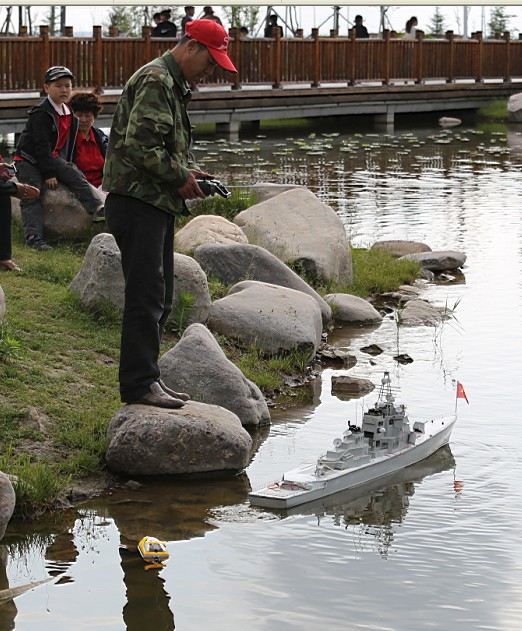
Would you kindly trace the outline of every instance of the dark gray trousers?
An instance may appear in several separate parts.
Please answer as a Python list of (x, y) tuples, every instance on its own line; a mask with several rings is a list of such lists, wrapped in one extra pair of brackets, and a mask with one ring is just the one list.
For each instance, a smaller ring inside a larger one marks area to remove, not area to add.
[[(93, 191), (91, 186), (82, 173), (75, 165), (60, 158), (55, 158), (56, 177), (61, 183), (65, 184), (84, 206), (88, 213), (92, 214), (103, 204)], [(43, 235), (44, 213), (41, 198), (30, 200), (25, 200), (20, 203), (23, 226), (25, 235)], [(17, 171), (17, 179), (21, 182), (35, 186), (43, 192), (45, 185), (42, 175), (36, 166), (24, 160), (25, 161), (16, 161)]]

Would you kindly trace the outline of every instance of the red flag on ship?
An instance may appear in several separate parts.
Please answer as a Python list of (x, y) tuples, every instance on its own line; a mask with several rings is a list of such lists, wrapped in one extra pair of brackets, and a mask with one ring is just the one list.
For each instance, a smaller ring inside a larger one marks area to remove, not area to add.
[(469, 405), (469, 402), (464, 389), (463, 385), (459, 382), (457, 382), (457, 399), (460, 398), (464, 398)]

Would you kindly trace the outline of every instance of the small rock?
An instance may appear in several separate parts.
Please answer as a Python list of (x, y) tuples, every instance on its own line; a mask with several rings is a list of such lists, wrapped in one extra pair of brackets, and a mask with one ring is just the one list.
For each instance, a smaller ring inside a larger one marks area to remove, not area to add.
[(449, 117), (441, 117), (438, 121), (439, 126), (443, 128), (450, 128), (458, 126), (462, 124), (462, 123), (461, 119)]
[(371, 250), (381, 250), (387, 252), (393, 256), (400, 257), (408, 254), (431, 251), (431, 249), (428, 245), (421, 242), (418, 242), (406, 240), (385, 240), (376, 242), (372, 245)]
[(409, 301), (401, 311), (400, 314), (400, 324), (407, 326), (425, 325), (428, 326), (436, 326), (442, 321), (443, 315), (442, 311), (425, 301), (419, 299)]
[(324, 358), (331, 361), (335, 362), (339, 362), (348, 367), (352, 367), (356, 365), (357, 361), (356, 357), (351, 354), (347, 349), (332, 347), (327, 347), (319, 350), (317, 354), (320, 358)]
[(409, 260), (417, 262), (421, 267), (435, 272), (449, 270), (454, 270), (463, 266), (467, 258), (465, 254), (460, 252), (447, 250), (448, 251), (434, 251), (427, 253), (418, 253), (410, 254), (400, 257), (400, 260)]
[(369, 324), (381, 322), (382, 318), (381, 314), (366, 300), (357, 296), (341, 293), (335, 293), (324, 296), (324, 300), (331, 306), (334, 320), (341, 323), (358, 323)]
[(375, 356), (382, 354), (384, 352), (383, 349), (376, 344), (371, 344), (360, 349), (361, 351), (362, 352)]
[(332, 394), (340, 393), (347, 395), (359, 396), (371, 392), (375, 387), (371, 380), (349, 376), (344, 375), (340, 376), (332, 376)]

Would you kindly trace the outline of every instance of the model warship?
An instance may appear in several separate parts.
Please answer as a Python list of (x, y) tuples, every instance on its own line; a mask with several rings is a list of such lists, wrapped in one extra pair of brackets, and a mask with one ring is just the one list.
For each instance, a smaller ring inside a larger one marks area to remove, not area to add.
[[(281, 479), (249, 494), (250, 503), (257, 506), (287, 509), (347, 489), (353, 488), (373, 480), (383, 478), (403, 468), (423, 460), (448, 443), (456, 418), (456, 414), (442, 416), (426, 421), (417, 421), (411, 424), (407, 416), (405, 405), (396, 405), (389, 373), (384, 372), (376, 403), (364, 413), (361, 425), (349, 424), (342, 437), (333, 440), (333, 448), (318, 458), (316, 463), (305, 465), (285, 473)], [(457, 397), (461, 396), (462, 386), (458, 384)]]

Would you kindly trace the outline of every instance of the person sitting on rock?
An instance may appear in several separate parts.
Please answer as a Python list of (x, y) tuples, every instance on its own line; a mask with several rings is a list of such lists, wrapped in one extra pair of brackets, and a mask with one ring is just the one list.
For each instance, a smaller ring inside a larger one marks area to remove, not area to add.
[(93, 125), (102, 108), (101, 101), (94, 92), (76, 92), (69, 102), (70, 107), (79, 120), (78, 132), (76, 141), (73, 161), (94, 188), (101, 188), (105, 158), (108, 142), (108, 136), (101, 130)]
[[(53, 66), (46, 71), (44, 81), (44, 89), (48, 97), (38, 105), (28, 110), (29, 118), (17, 144), (14, 158), (17, 168), (19, 181), (42, 189), (43, 184), (50, 189), (56, 189), (59, 182), (65, 184), (78, 199), (92, 217), (93, 222), (105, 221), (104, 206), (83, 174), (72, 162), (78, 125), (78, 121), (67, 104), (71, 96), (74, 74), (65, 66)], [(37, 197), (33, 199), (21, 199), (21, 211), (26, 245), (39, 250), (48, 250), (53, 249), (43, 240), (44, 212), (41, 199)]]

